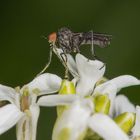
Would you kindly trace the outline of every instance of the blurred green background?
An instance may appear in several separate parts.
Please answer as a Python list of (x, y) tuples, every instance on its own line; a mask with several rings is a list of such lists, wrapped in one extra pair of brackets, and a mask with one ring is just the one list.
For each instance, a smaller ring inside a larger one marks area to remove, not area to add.
[[(66, 26), (77, 32), (88, 31), (92, 29), (97, 32), (112, 34), (113, 38), (110, 46), (104, 49), (96, 48), (97, 55), (107, 64), (106, 77), (111, 78), (125, 74), (130, 74), (140, 78), (140, 15), (140, 1), (138, 0), (133, 1), (129, 0), (120, 0), (116, 1), (110, 0), (72, 0), (68, 1), (64, 0), (38, 0), (40, 1), (32, 0), (26, 0), (22, 1), (12, 0), (3, 0), (0, 4), (0, 66), (0, 83), (14, 87), (20, 85), (27, 83), (32, 80), (35, 76), (43, 67), (47, 62), (49, 51), (49, 45), (47, 41), (39, 36), (51, 34), (50, 33), (57, 30), (61, 27)], [(37, 140), (51, 140), (51, 135), (53, 126), (55, 119), (55, 108), (41, 108), (41, 114), (39, 120)], [(140, 89), (139, 85), (134, 87), (130, 87), (121, 91), (121, 93), (127, 95), (134, 104), (140, 104)], [(54, 55), (52, 63), (47, 72), (55, 73), (61, 76), (64, 76), (64, 70), (58, 59)], [(0, 136), (0, 140), (15, 140), (15, 127), (7, 132)], [(82, 53), (88, 57), (90, 54), (90, 47), (82, 47)]]

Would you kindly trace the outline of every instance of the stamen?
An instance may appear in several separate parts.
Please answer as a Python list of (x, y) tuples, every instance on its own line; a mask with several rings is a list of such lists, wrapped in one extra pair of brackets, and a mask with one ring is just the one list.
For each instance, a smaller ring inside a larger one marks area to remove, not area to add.
[(21, 97), (21, 109), (24, 113), (24, 111), (29, 109), (29, 91), (28, 87), (26, 87), (23, 89), (23, 93)]
[(18, 93), (20, 93), (20, 86), (16, 86), (18, 87), (15, 87), (15, 91)]

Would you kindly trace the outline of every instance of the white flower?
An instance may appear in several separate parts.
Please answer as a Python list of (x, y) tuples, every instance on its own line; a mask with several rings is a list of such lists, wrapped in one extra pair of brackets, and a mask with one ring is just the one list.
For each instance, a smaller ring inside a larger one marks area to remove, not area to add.
[[(88, 128), (90, 128), (106, 140), (128, 140), (128, 139), (127, 135), (123, 132), (111, 118), (106, 115), (98, 113), (93, 114), (94, 112), (94, 107), (92, 101), (89, 99), (77, 99), (77, 100), (73, 102), (73, 104), (69, 106), (69, 109), (65, 110), (61, 117), (59, 117), (55, 125), (53, 133), (52, 140), (75, 140), (84, 139), (85, 136)], [(112, 129), (113, 131), (114, 132), (110, 133)]]
[[(88, 128), (90, 128), (95, 132), (97, 133), (106, 140), (128, 140), (128, 136), (123, 132), (111, 118), (106, 115), (101, 114), (97, 114), (91, 115), (96, 112), (94, 112), (94, 107), (93, 102), (91, 98), (86, 99), (85, 97), (94, 95), (99, 94), (104, 94), (108, 95), (111, 101), (111, 109), (110, 114), (112, 115), (113, 114), (114, 102), (116, 94), (121, 88), (127, 87), (133, 85), (139, 85), (140, 81), (134, 77), (132, 76), (126, 75), (117, 77), (102, 84), (97, 86), (95, 86), (96, 82), (102, 78), (104, 74), (105, 68), (104, 64), (101, 62), (97, 60), (89, 60), (82, 55), (78, 54), (76, 56), (76, 60), (73, 59), (71, 55), (68, 54), (67, 57), (68, 60), (67, 63), (70, 73), (71, 72), (75, 79), (74, 80), (76, 83), (76, 93), (79, 97), (75, 96), (77, 99), (63, 112), (62, 116), (59, 117), (54, 128), (53, 135), (53, 140), (74, 140), (83, 139), (85, 135)], [(45, 101), (44, 103), (40, 97), (40, 104), (42, 103), (43, 106), (45, 106)], [(69, 97), (66, 97), (68, 101), (70, 103)]]
[(123, 88), (135, 85), (140, 85), (140, 80), (139, 80), (133, 76), (129, 75), (125, 75), (119, 76), (102, 84), (98, 85), (94, 85), (103, 77), (105, 70), (104, 62), (103, 64), (101, 61), (95, 60), (90, 60), (84, 57), (83, 55), (79, 54), (76, 55), (76, 59), (75, 62), (72, 56), (68, 54), (67, 56), (68, 58), (68, 68), (70, 69), (70, 73), (72, 70), (72, 75), (74, 72), (74, 77), (77, 82), (76, 90), (77, 94), (84, 97), (87, 96), (91, 95), (94, 96), (97, 94), (104, 94), (108, 95), (111, 101), (111, 104), (110, 115), (112, 115), (113, 111), (112, 109), (114, 105), (114, 100), (116, 96), (117, 93)]
[[(36, 135), (37, 123), (39, 115), (40, 110), (39, 107), (39, 103), (36, 101), (38, 96), (48, 94), (50, 94), (58, 91), (60, 87), (61, 83), (61, 78), (55, 75), (47, 73), (48, 74), (43, 74), (36, 78), (31, 82), (20, 89), (14, 89), (6, 86), (0, 85), (0, 101), (9, 101), (9, 104), (6, 105), (0, 108), (0, 134), (4, 133), (6, 131), (12, 127), (16, 124), (17, 124), (17, 140), (34, 140), (36, 139)], [(65, 96), (63, 96), (59, 101), (60, 94), (58, 98), (55, 98), (59, 95), (49, 95), (46, 99), (45, 101), (48, 102), (48, 106), (57, 104), (58, 106), (59, 102), (61, 102), (65, 103)], [(45, 99), (45, 95), (40, 98)], [(51, 98), (54, 97), (53, 99)]]
[[(90, 60), (82, 55), (81, 54), (77, 54), (75, 58), (75, 61), (71, 54), (66, 54), (67, 58), (67, 65), (70, 72), (73, 76), (75, 79), (72, 80), (75, 82), (76, 82), (76, 93), (79, 94), (84, 97), (92, 94), (93, 95), (97, 93), (105, 94), (105, 93), (109, 95), (112, 101), (118, 91), (123, 88), (126, 87), (134, 85), (138, 85), (140, 84), (140, 80), (130, 75), (123, 75), (115, 78), (97, 86), (95, 85), (103, 76), (105, 72), (106, 67), (103, 62), (102, 62), (98, 60)], [(60, 49), (56, 49), (55, 52), (62, 61), (60, 55), (62, 52), (62, 50)]]
[[(101, 61), (95, 60), (89, 60), (82, 55), (78, 54), (76, 56), (76, 60), (74, 60), (72, 56), (68, 54), (67, 55), (67, 65), (69, 69), (69, 70), (74, 77), (74, 81), (76, 85), (76, 95), (71, 97), (69, 96), (71, 95), (65, 95), (65, 101), (61, 102), (60, 99), (59, 105), (63, 105), (70, 104), (69, 108), (64, 111), (62, 115), (58, 119), (54, 128), (53, 135), (53, 140), (76, 140), (81, 138), (81, 139), (85, 136), (87, 128), (91, 128), (93, 131), (97, 133), (102, 137), (107, 140), (118, 140), (119, 137), (120, 139), (121, 140), (128, 140), (128, 138), (126, 134), (117, 126), (113, 120), (106, 115), (101, 114), (91, 115), (96, 112), (94, 112), (94, 107), (92, 98), (87, 98), (89, 99), (84, 98), (87, 96), (90, 96), (98, 94), (104, 94), (108, 95), (111, 101), (111, 108), (112, 108), (110, 112), (111, 116), (113, 113), (114, 101), (116, 94), (121, 88), (133, 85), (137, 85), (140, 84), (139, 80), (132, 76), (126, 75), (115, 78), (97, 86), (95, 86), (96, 82), (100, 80), (103, 76), (105, 71), (105, 67), (103, 63)], [(47, 103), (45, 98), (49, 98), (47, 97), (43, 98), (45, 99), (41, 98), (39, 100), (39, 104), (45, 106), (46, 106)], [(115, 133), (110, 134), (110, 132), (113, 128)], [(58, 57), (61, 52), (58, 48)], [(51, 96), (52, 100), (54, 99)], [(105, 126), (108, 124), (108, 127)], [(102, 123), (99, 122), (101, 121)]]
[(135, 124), (131, 131), (132, 131), (132, 134), (130, 136), (130, 140), (139, 140), (140, 138), (140, 106), (136, 106), (136, 107), (129, 101), (127, 97), (123, 95), (120, 95), (115, 98), (114, 109), (113, 108), (114, 112), (114, 117), (122, 113), (127, 112), (131, 112), (136, 113), (136, 117)]
[[(87, 98), (77, 97), (77, 98), (70, 106), (69, 104), (69, 108), (64, 111), (62, 115), (58, 118), (54, 128), (53, 133), (52, 140), (77, 140), (81, 139), (82, 140), (86, 135), (87, 129), (90, 128), (100, 136), (106, 140), (129, 140), (129, 138), (109, 116), (99, 113), (95, 113), (94, 109), (94, 105), (92, 100), (91, 98)], [(115, 110), (117, 115), (127, 111), (130, 112), (135, 112), (135, 108), (128, 100), (125, 96), (120, 95), (120, 96), (117, 97), (115, 101), (115, 106), (114, 110)], [(133, 128), (136, 128), (136, 133), (139, 134), (139, 123)], [(119, 103), (121, 103), (124, 98), (124, 103), (122, 104), (122, 108), (119, 107), (121, 107)], [(127, 105), (128, 107), (127, 109), (126, 107)]]
[[(80, 94), (80, 96), (86, 96), (91, 95), (94, 89), (94, 87), (97, 81), (103, 77), (105, 70), (105, 66), (103, 62), (96, 60), (90, 60), (83, 56), (84, 55), (78, 54), (77, 54), (75, 60), (73, 58), (70, 54), (67, 54), (67, 65), (69, 70), (74, 77), (75, 79), (73, 80), (77, 82), (76, 91), (77, 94)], [(61, 49), (57, 49), (58, 55), (61, 60), (60, 54), (62, 53)]]

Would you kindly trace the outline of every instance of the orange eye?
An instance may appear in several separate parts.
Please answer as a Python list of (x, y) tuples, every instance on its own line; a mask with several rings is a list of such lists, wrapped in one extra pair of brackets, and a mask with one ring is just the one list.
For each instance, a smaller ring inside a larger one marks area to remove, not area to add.
[(49, 40), (49, 42), (56, 42), (57, 37), (56, 32), (54, 32), (50, 34), (48, 38)]

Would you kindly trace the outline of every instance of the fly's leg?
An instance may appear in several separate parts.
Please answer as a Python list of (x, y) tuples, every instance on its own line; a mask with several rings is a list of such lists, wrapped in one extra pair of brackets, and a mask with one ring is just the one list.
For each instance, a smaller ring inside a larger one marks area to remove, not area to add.
[[(103, 62), (101, 59), (96, 56), (95, 51), (94, 42), (93, 31), (91, 31), (92, 38), (91, 47), (91, 52), (94, 60), (98, 60)], [(106, 64), (104, 62), (103, 65), (99, 70), (100, 70), (106, 66)]]
[(58, 47), (55, 45), (53, 47), (54, 54), (55, 53), (63, 65), (65, 69), (65, 78), (68, 79), (69, 79), (68, 70), (67, 62), (67, 58), (66, 53), (68, 53), (65, 47), (61, 47), (62, 52), (59, 53), (57, 50)]
[(80, 53), (79, 45), (78, 47), (76, 44), (75, 49), (77, 49), (73, 51), (75, 51), (79, 53)]
[(52, 48), (51, 46), (49, 54), (49, 58), (48, 62), (39, 74), (36, 75), (38, 76), (45, 72), (46, 70), (49, 66), (51, 62), (52, 58), (52, 50), (53, 52)]
[(92, 40), (91, 43), (91, 52), (94, 60), (101, 60), (96, 56), (95, 51), (94, 40), (93, 31), (91, 31)]
[(92, 38), (91, 47), (91, 52), (94, 59), (96, 59), (95, 51), (94, 44), (93, 31), (91, 31)]
[[(93, 60), (101, 60), (96, 56), (95, 52), (94, 39), (94, 35), (92, 34), (94, 34), (93, 30), (91, 31), (87, 34), (89, 37), (89, 33), (90, 33), (91, 47), (91, 53), (93, 57)], [(89, 38), (88, 36), (87, 38)]]
[(68, 79), (69, 79), (69, 76), (67, 62), (67, 57), (65, 52), (64, 54), (64, 50), (61, 54), (60, 52), (60, 56), (63, 62), (63, 64), (65, 68), (65, 78)]

